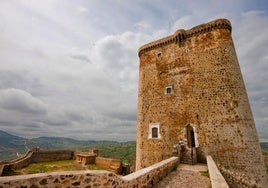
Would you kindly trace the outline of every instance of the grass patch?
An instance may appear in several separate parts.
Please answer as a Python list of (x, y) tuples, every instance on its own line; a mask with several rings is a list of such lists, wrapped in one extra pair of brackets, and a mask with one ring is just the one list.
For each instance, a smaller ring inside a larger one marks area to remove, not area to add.
[(27, 174), (41, 173), (46, 172), (63, 171), (80, 170), (81, 170), (82, 166), (80, 165), (76, 165), (73, 160), (64, 160), (60, 161), (47, 162), (33, 163), (29, 165), (29, 166), (25, 168)]
[(28, 174), (43, 173), (47, 172), (66, 171), (87, 170), (103, 170), (103, 168), (101, 168), (94, 164), (90, 165), (82, 165), (73, 160), (62, 160), (58, 161), (46, 162), (33, 163), (28, 166), (27, 167), (14, 172), (14, 175), (23, 174)]
[(200, 173), (201, 175), (209, 178), (209, 172), (207, 171), (200, 171)]
[(268, 148), (262, 148), (262, 151), (264, 158), (266, 169), (266, 173), (268, 176)]

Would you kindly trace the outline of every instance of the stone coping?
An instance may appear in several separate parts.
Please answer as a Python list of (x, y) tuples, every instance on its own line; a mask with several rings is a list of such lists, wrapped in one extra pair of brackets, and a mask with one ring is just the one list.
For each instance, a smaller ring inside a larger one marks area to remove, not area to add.
[(95, 154), (75, 154), (75, 156), (85, 157), (89, 157), (96, 156)]
[(167, 159), (153, 165), (146, 168), (141, 169), (135, 172), (123, 177), (122, 179), (129, 181), (133, 179), (135, 179), (139, 177), (144, 175), (144, 174), (148, 173), (153, 170), (159, 168), (164, 165), (173, 161), (178, 160), (178, 157), (172, 157), (168, 159)]
[(208, 155), (207, 158), (207, 163), (209, 172), (210, 180), (211, 180), (212, 188), (229, 188), (229, 187), (226, 181), (217, 167), (212, 157)]

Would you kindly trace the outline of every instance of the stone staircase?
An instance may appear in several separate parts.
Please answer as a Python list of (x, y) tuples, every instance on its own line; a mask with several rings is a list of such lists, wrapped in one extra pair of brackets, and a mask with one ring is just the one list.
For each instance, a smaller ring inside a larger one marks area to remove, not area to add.
[(182, 152), (180, 152), (180, 163), (184, 164), (188, 164), (193, 165), (197, 163), (197, 159), (196, 148), (186, 148), (186, 150)]

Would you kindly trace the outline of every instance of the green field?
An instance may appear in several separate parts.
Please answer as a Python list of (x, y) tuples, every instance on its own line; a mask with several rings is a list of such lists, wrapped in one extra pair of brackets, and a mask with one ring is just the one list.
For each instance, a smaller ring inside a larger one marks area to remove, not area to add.
[(47, 172), (66, 171), (87, 170), (106, 170), (93, 164), (91, 165), (87, 165), (85, 166), (73, 160), (59, 160), (61, 161), (45, 162), (33, 163), (28, 166), (25, 168), (18, 170), (14, 171), (7, 175), (19, 175), (28, 174), (43, 173)]
[(264, 157), (266, 168), (266, 172), (268, 176), (268, 148), (262, 148), (262, 150)]

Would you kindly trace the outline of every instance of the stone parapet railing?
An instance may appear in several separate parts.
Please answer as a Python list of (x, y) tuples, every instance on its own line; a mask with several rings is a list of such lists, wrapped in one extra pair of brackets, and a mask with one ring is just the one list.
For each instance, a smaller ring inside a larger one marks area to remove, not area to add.
[(168, 159), (167, 159), (148, 167), (137, 171), (122, 178), (125, 182), (127, 186), (125, 187), (151, 187), (156, 184), (165, 177), (172, 171), (176, 169), (179, 164), (179, 158), (177, 157), (172, 157)]
[(94, 187), (109, 188), (114, 187), (118, 188), (137, 187), (151, 187), (156, 184), (179, 165), (179, 157), (173, 157), (166, 160), (160, 162), (156, 164), (133, 173), (123, 177), (119, 176), (114, 173), (102, 170), (90, 171), (67, 171), (47, 173), (42, 173), (30, 175), (12, 176), (4, 177), (0, 177), (0, 188), (9, 187), (37, 187), (63, 187)]
[(226, 181), (217, 167), (217, 166), (211, 156), (207, 156), (207, 162), (209, 173), (211, 183), (212, 187), (213, 188), (229, 188), (229, 187)]

